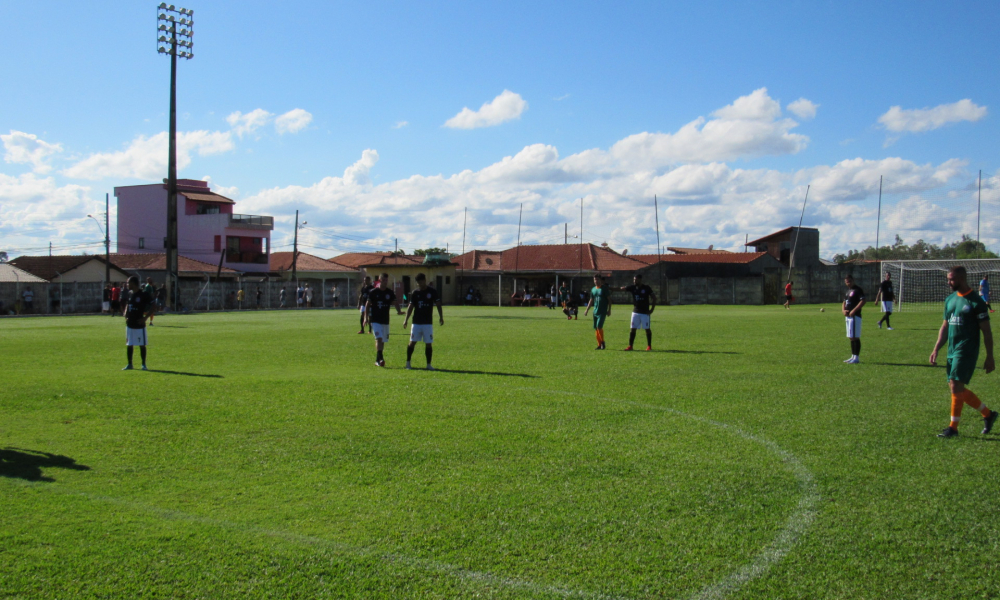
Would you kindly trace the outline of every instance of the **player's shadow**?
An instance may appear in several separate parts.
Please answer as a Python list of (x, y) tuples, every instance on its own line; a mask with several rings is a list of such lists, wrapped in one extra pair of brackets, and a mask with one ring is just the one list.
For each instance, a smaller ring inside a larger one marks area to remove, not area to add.
[[(730, 351), (719, 351), (697, 350), (688, 350), (666, 349), (654, 349), (649, 352), (660, 353), (687, 354), (728, 354), (732, 355), (741, 354), (740, 352)], [(642, 351), (637, 351), (641, 353)]]
[(916, 367), (927, 368), (944, 368), (946, 365), (934, 365), (927, 363), (901, 363), (879, 362), (871, 362), (867, 364), (882, 366)]
[(519, 373), (491, 372), (487, 371), (471, 370), (443, 369), (435, 367), (434, 372), (461, 374), (499, 376), (529, 378), (538, 378), (539, 376), (535, 375)]
[(158, 326), (155, 327), (159, 328), (189, 328), (189, 326), (171, 325), (162, 325)]
[(42, 469), (59, 468), (83, 471), (90, 470), (90, 467), (76, 463), (74, 459), (66, 456), (37, 451), (14, 448), (2, 448), (0, 452), (0, 477), (16, 478), (31, 481), (52, 482), (56, 479), (44, 475)]
[(170, 370), (148, 369), (148, 372), (155, 373), (196, 377), (209, 378), (223, 378), (223, 375), (211, 374), (204, 374), (185, 372), (174, 371)]
[(531, 317), (525, 316), (508, 316), (486, 315), (481, 315), (477, 316), (463, 316), (462, 319), (480, 319), (503, 320), (535, 320)]

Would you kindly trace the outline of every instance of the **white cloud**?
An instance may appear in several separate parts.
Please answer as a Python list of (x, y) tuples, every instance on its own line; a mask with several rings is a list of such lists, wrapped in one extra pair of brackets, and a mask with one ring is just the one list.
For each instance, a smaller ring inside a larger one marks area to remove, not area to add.
[(885, 113), (879, 117), (878, 121), (885, 129), (895, 132), (920, 132), (933, 130), (949, 124), (965, 121), (975, 122), (987, 116), (987, 107), (977, 105), (967, 98), (951, 104), (943, 104), (932, 108), (916, 109), (903, 109), (899, 106), (893, 106)]
[(232, 112), (226, 119), (238, 137), (242, 139), (246, 135), (252, 133), (269, 122), (273, 114), (265, 110), (258, 108), (248, 113), (244, 114), (239, 111)]
[(313, 115), (304, 109), (296, 108), (275, 118), (275, 126), (277, 133), (281, 134), (290, 133), (297, 133), (309, 125), (313, 119)]
[(103, 197), (100, 209), (96, 209), (95, 202), (89, 198), (90, 188), (78, 185), (59, 186), (52, 177), (42, 177), (29, 173), (17, 177), (0, 174), (0, 213), (3, 217), (0, 221), (0, 237), (3, 241), (3, 250), (8, 251), (35, 247), (39, 249), (51, 241), (58, 246), (66, 240), (76, 243), (83, 241), (95, 242), (102, 237), (94, 224), (84, 221), (86, 214), (103, 209)]
[(400, 129), (408, 126), (409, 125), (408, 121), (398, 121), (393, 127), (393, 129)]
[[(168, 161), (168, 132), (162, 132), (151, 137), (137, 136), (124, 151), (94, 154), (80, 161), (63, 171), (64, 175), (74, 178), (95, 180), (105, 178), (131, 178), (151, 180), (159, 180), (166, 176)], [(197, 131), (178, 133), (177, 144), (177, 167), (182, 170), (191, 163), (191, 154), (196, 151), (201, 157), (231, 151), (234, 147), (230, 132), (212, 132), (201, 130)]]
[(58, 144), (50, 144), (40, 139), (35, 135), (19, 131), (11, 130), (10, 134), (0, 136), (5, 148), (5, 161), (9, 163), (31, 163), (34, 172), (41, 174), (47, 173), (52, 168), (45, 162), (49, 156), (62, 151), (62, 146)]
[(510, 120), (518, 119), (528, 107), (528, 103), (518, 94), (505, 89), (502, 93), (491, 101), (483, 104), (477, 112), (466, 107), (444, 124), (445, 127), (461, 129), (470, 129), (495, 126)]
[(788, 110), (801, 119), (805, 120), (815, 118), (817, 110), (819, 105), (812, 102), (805, 98), (801, 98), (787, 105), (787, 110)]

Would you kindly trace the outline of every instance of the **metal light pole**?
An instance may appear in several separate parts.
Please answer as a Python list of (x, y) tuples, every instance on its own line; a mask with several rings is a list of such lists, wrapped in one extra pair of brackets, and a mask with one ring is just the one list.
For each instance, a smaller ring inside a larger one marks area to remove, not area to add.
[(158, 53), (170, 55), (171, 62), (168, 168), (167, 187), (168, 195), (167, 214), (166, 261), (166, 286), (168, 307), (176, 310), (179, 303), (178, 258), (176, 149), (176, 83), (177, 57), (188, 59), (193, 58), (193, 10), (162, 3), (157, 8)]
[(94, 216), (88, 213), (87, 217), (95, 220), (95, 222), (105, 235), (106, 257), (105, 282), (106, 283), (110, 282), (110, 273), (109, 250), (109, 230), (107, 229), (108, 219), (107, 213), (105, 213), (105, 226), (101, 227), (100, 221)]

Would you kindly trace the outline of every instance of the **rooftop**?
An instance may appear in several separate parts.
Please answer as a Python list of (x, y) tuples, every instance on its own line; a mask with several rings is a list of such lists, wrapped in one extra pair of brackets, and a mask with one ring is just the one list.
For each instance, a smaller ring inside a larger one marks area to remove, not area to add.
[[(296, 262), (296, 272), (352, 273), (358, 270), (356, 269), (323, 259), (307, 253), (299, 252)], [(270, 270), (275, 272), (280, 271), (292, 271), (292, 264), (293, 252), (272, 252), (270, 255)]]

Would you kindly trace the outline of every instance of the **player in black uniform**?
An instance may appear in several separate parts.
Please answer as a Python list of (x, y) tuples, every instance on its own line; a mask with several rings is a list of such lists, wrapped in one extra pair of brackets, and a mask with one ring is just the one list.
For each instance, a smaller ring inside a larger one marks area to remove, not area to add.
[(626, 351), (632, 351), (637, 329), (645, 329), (647, 341), (647, 351), (651, 351), (651, 343), (652, 337), (650, 325), (650, 315), (655, 310), (656, 298), (651, 287), (643, 284), (641, 275), (635, 274), (632, 285), (618, 288), (622, 291), (627, 291), (631, 293), (633, 298), (633, 306), (629, 342)]
[(843, 362), (850, 364), (856, 364), (860, 362), (859, 356), (861, 347), (861, 327), (862, 323), (861, 314), (862, 308), (866, 302), (863, 289), (855, 284), (853, 276), (849, 275), (845, 277), (845, 284), (848, 288), (842, 311), (846, 320), (846, 332), (851, 344), (852, 356)]
[(881, 301), (881, 309), (884, 315), (878, 322), (877, 326), (880, 330), (884, 321), (888, 330), (893, 330), (890, 324), (890, 318), (893, 311), (894, 297), (894, 291), (890, 273), (885, 271), (884, 277), (884, 281), (880, 284), (879, 291), (876, 297), (875, 302), (877, 303)]
[(442, 303), (440, 297), (434, 288), (427, 286), (425, 273), (418, 273), (415, 278), (418, 288), (409, 294), (409, 304), (403, 326), (405, 330), (411, 314), (413, 314), (413, 323), (410, 336), (410, 342), (407, 349), (406, 369), (411, 369), (411, 358), (417, 342), (421, 341), (425, 342), (425, 355), (427, 363), (426, 370), (434, 370), (432, 366), (433, 320), (433, 310), (436, 305), (439, 316), (439, 324), (443, 326), (443, 320)]
[(139, 345), (142, 364), (141, 370), (146, 370), (147, 344), (146, 317), (151, 314), (153, 299), (148, 293), (140, 289), (138, 277), (132, 276), (127, 279), (128, 292), (125, 303), (124, 314), (126, 322), (126, 336), (128, 365), (121, 370), (133, 370), (133, 348)]
[(366, 303), (365, 316), (376, 340), (376, 366), (385, 367), (383, 352), (385, 342), (389, 340), (389, 308), (395, 305), (397, 314), (403, 314), (396, 303), (396, 296), (388, 283), (388, 273), (383, 273), (380, 278), (380, 285), (369, 292)]
[[(363, 283), (360, 293), (358, 302), (358, 306), (360, 313), (361, 330), (357, 333), (361, 334), (365, 334), (365, 327), (367, 308), (367, 303), (370, 292), (375, 288), (371, 283), (371, 277), (365, 277)], [(369, 324), (369, 333), (372, 333), (371, 329)]]

